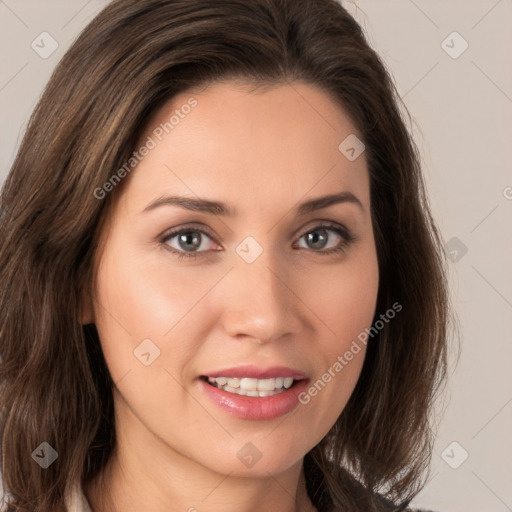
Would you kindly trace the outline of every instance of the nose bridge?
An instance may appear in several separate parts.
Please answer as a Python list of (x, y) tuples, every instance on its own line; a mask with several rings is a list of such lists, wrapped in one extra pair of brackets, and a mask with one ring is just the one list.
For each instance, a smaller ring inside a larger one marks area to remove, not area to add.
[(245, 247), (244, 242), (238, 246), (234, 261), (234, 267), (228, 279), (224, 317), (226, 331), (232, 336), (246, 335), (257, 340), (261, 343), (269, 342), (293, 330), (292, 319), (293, 301), (293, 295), (285, 284), (287, 280), (284, 263), (275, 257), (275, 252), (269, 249), (262, 250), (256, 258), (252, 260), (259, 251), (250, 239)]

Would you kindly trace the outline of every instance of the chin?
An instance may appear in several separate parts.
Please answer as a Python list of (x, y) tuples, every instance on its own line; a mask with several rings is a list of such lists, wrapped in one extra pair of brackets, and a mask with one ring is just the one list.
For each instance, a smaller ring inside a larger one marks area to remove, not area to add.
[[(224, 474), (236, 477), (251, 477), (262, 478), (283, 473), (295, 465), (301, 464), (304, 456), (310, 448), (306, 447), (301, 451), (298, 439), (293, 438), (290, 432), (282, 430), (281, 432), (275, 432), (269, 435), (275, 436), (275, 440), (269, 442), (268, 431), (259, 436), (238, 436), (222, 446), (218, 445), (214, 450), (209, 449), (210, 456), (206, 461), (202, 456), (196, 460), (200, 464), (219, 474)], [(287, 439), (289, 443), (284, 443), (282, 439)]]

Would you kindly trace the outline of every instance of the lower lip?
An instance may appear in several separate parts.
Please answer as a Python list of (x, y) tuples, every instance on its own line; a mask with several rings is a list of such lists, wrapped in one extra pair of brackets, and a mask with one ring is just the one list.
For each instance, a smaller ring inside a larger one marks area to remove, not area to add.
[(203, 390), (209, 398), (223, 410), (232, 415), (239, 418), (253, 420), (268, 420), (276, 418), (291, 412), (299, 404), (298, 395), (307, 388), (307, 378), (297, 382), (294, 386), (283, 392), (267, 397), (252, 397), (231, 393), (215, 387), (202, 380), (200, 382)]

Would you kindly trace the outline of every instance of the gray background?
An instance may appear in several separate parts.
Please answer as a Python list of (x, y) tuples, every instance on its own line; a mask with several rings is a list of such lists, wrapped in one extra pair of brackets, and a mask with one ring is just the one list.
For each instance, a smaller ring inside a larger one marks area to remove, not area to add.
[[(365, 28), (370, 41), (391, 69), (399, 91), (413, 118), (413, 132), (422, 154), (432, 207), (441, 229), (451, 260), (451, 287), (461, 326), (462, 354), (457, 367), (453, 366), (433, 458), (431, 480), (413, 504), (445, 512), (512, 512), (512, 388), (510, 381), (512, 318), (511, 253), (512, 174), (510, 170), (512, 151), (512, 0), (478, 0), (361, 0), (343, 3)], [(1, 117), (0, 182), (5, 178), (31, 112), (54, 67), (78, 33), (107, 2), (99, 0), (38, 1), (34, 0), (0, 0), (0, 39), (1, 51), (0, 100)], [(44, 59), (31, 47), (33, 40), (39, 53), (50, 52), (52, 41), (41, 32), (48, 32), (58, 45), (53, 54)]]

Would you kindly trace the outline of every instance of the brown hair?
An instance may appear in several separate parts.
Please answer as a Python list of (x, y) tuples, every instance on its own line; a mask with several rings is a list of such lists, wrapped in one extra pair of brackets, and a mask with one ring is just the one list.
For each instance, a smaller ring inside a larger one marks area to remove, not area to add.
[[(129, 159), (150, 115), (175, 94), (221, 80), (239, 80), (259, 86), (302, 81), (319, 87), (344, 108), (363, 137), (369, 170), (372, 216), (377, 247), (380, 277), (376, 319), (397, 301), (404, 309), (370, 340), (361, 376), (348, 404), (329, 433), (304, 459), (308, 493), (319, 510), (383, 510), (379, 492), (400, 509), (422, 488), (432, 449), (431, 407), (446, 376), (449, 308), (442, 244), (426, 198), (417, 149), (408, 133), (395, 87), (376, 52), (370, 48), (357, 22), (335, 0), (117, 0), (108, 5), (84, 30), (56, 68), (32, 116), (15, 161), (3, 187), (0, 205), (0, 373), (2, 478), (9, 505), (19, 512), (49, 512), (61, 505), (68, 482), (87, 481), (103, 469), (115, 445), (112, 386), (95, 327), (78, 323), (82, 296), (93, 293), (93, 261), (102, 227), (121, 186), (99, 201), (93, 194)], [(44, 440), (58, 451), (58, 461), (44, 470), (32, 461), (31, 453)]]

